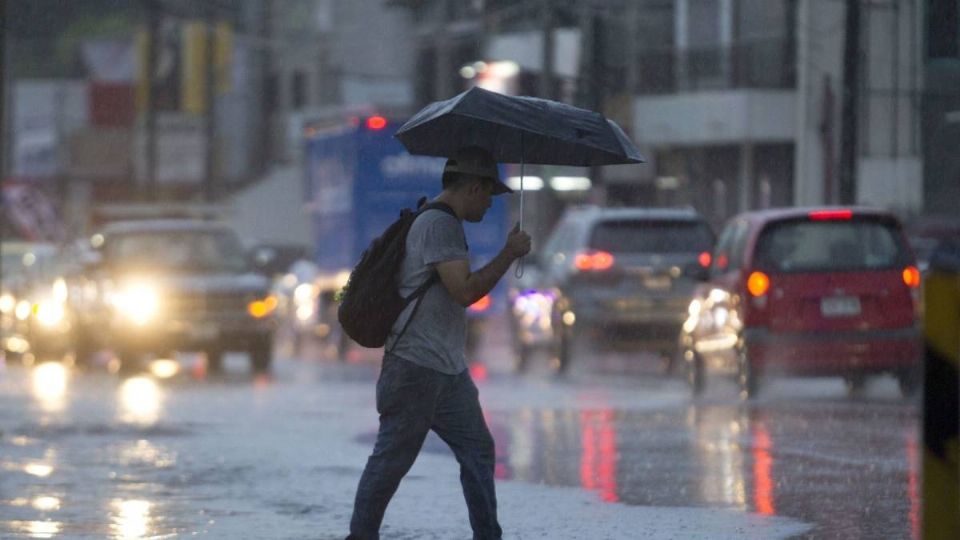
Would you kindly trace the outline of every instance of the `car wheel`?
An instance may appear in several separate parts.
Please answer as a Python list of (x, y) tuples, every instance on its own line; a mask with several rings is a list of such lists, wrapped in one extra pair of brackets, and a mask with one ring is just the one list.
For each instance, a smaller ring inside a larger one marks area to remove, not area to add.
[(130, 351), (117, 351), (116, 354), (119, 360), (119, 366), (118, 373), (122, 376), (130, 376), (141, 372), (144, 368), (144, 355), (141, 353)]
[(867, 380), (866, 376), (859, 374), (855, 375), (850, 375), (844, 376), (844, 381), (848, 397), (855, 398), (862, 397), (864, 393)]
[(338, 360), (345, 363), (348, 359), (348, 355), (349, 351), (352, 341), (349, 337), (345, 332), (341, 330), (339, 336), (337, 347), (337, 356)]
[(269, 339), (265, 339), (250, 348), (249, 352), (252, 370), (256, 373), (264, 373), (269, 371), (272, 363), (272, 344)]
[(664, 350), (659, 353), (660, 360), (659, 371), (662, 376), (667, 377), (671, 376), (674, 372), (677, 360), (681, 353), (677, 351)]
[(558, 333), (556, 341), (555, 352), (557, 364), (556, 371), (557, 375), (564, 375), (568, 373), (573, 355), (573, 346), (574, 338), (572, 329), (564, 326)]
[(518, 373), (524, 373), (528, 366), (532, 352), (530, 346), (518, 342), (515, 346), (515, 371)]
[(208, 372), (215, 373), (219, 373), (223, 371), (223, 363), (224, 351), (219, 348), (213, 348), (205, 351)]
[(686, 367), (686, 376), (688, 385), (694, 397), (700, 396), (705, 388), (706, 378), (705, 369), (702, 357), (690, 348), (683, 351), (683, 360)]
[(94, 356), (97, 351), (92, 339), (88, 333), (84, 331), (78, 331), (74, 337), (73, 350), (74, 361), (77, 366), (84, 367), (90, 366), (93, 362)]
[(922, 374), (920, 368), (911, 368), (900, 371), (896, 376), (898, 381), (899, 388), (902, 396), (909, 399), (917, 396), (922, 386)]
[(747, 345), (743, 344), (738, 347), (738, 373), (737, 377), (740, 394), (741, 399), (750, 399), (756, 397), (758, 390), (758, 374), (754, 365)]
[(303, 355), (305, 347), (305, 338), (303, 334), (299, 331), (293, 328), (291, 338), (291, 346), (293, 351), (293, 355), (299, 357)]

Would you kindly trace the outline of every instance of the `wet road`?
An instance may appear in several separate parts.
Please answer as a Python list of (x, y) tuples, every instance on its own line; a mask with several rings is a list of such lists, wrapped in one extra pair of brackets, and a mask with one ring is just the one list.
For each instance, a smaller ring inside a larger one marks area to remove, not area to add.
[[(345, 530), (355, 483), (374, 436), (373, 387), (377, 369), (375, 357), (362, 356), (349, 363), (281, 357), (272, 376), (249, 376), (244, 356), (227, 357), (227, 373), (210, 377), (200, 355), (186, 356), (178, 373), (122, 379), (104, 369), (77, 370), (50, 363), (29, 367), (5, 364), (0, 371), (0, 538), (161, 538), (192, 534), (214, 538), (337, 538)], [(877, 380), (860, 399), (848, 399), (839, 380), (787, 379), (772, 382), (758, 399), (741, 404), (732, 385), (715, 384), (703, 399), (690, 400), (684, 384), (621, 357), (584, 360), (567, 380), (555, 380), (543, 363), (521, 377), (511, 374), (502, 350), (483, 350), (489, 362), (474, 371), (497, 447), (501, 500), (529, 499), (534, 508), (539, 498), (521, 495), (523, 486), (571, 489), (598, 503), (576, 519), (582, 523), (604, 519), (603, 507), (651, 509), (650, 523), (661, 509), (702, 509), (730, 511), (690, 520), (690, 530), (667, 529), (660, 535), (610, 529), (597, 538), (715, 538), (708, 525), (719, 516), (781, 516), (801, 525), (777, 529), (734, 529), (730, 537), (867, 538), (916, 538), (919, 515), (917, 408), (899, 398), (894, 381)], [(453, 459), (442, 443), (433, 436), (397, 498), (426, 484), (431, 492), (450, 492), (451, 512), (460, 512)], [(449, 538), (458, 536), (430, 536), (394, 519), (399, 538)], [(440, 487), (425, 460), (446, 467)], [(503, 522), (525, 523), (505, 507)], [(386, 539), (394, 518), (387, 514)], [(463, 525), (466, 516), (450, 518)]]

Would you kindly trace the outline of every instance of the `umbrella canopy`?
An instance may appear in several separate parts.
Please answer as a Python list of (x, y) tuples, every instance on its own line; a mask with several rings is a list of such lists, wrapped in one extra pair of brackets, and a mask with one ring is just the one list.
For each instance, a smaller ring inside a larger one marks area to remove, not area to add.
[(396, 136), (411, 154), (452, 157), (459, 148), (478, 146), (489, 151), (497, 162), (581, 166), (640, 163), (646, 160), (619, 126), (595, 112), (540, 98), (507, 96), (475, 87), (450, 99), (433, 103), (424, 108), (399, 129)]

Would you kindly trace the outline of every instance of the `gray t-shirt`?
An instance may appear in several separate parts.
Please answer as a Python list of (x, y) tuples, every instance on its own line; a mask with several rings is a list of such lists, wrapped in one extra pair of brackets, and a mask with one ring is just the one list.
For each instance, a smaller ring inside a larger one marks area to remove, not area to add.
[[(412, 301), (397, 319), (385, 345), (386, 350), (407, 361), (447, 374), (457, 374), (466, 369), (465, 347), (466, 337), (466, 310), (451, 296), (446, 288), (438, 278), (421, 299)], [(402, 297), (408, 297), (435, 272), (434, 264), (454, 260), (469, 260), (463, 224), (455, 217), (441, 210), (429, 209), (419, 216), (410, 228), (406, 242), (406, 252), (399, 276), (399, 291)], [(422, 303), (406, 330), (395, 345), (396, 337), (402, 330), (418, 302)]]

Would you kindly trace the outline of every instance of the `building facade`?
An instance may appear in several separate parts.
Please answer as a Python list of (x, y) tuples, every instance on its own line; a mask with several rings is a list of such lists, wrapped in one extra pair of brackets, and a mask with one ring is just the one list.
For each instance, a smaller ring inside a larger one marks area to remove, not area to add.
[[(439, 90), (416, 93), (420, 103), (454, 94), (463, 88), (449, 87), (454, 71), (473, 61), (513, 61), (521, 66), (520, 92), (600, 109), (623, 125), (651, 161), (643, 166), (608, 168), (600, 172), (607, 204), (693, 205), (716, 222), (742, 210), (775, 206), (841, 203), (842, 116), (845, 92), (855, 92), (854, 202), (891, 208), (908, 217), (919, 213), (932, 204), (931, 166), (924, 167), (923, 137), (936, 114), (923, 111), (946, 107), (951, 94), (949, 69), (942, 68), (933, 81), (924, 65), (925, 21), (929, 11), (923, 0), (859, 0), (859, 64), (849, 82), (844, 80), (845, 33), (848, 2), (833, 0), (670, 0), (548, 1), (494, 0), (467, 2), (425, 1), (393, 1), (416, 12), (420, 35), (431, 36), (427, 43), (439, 42), (440, 29), (464, 31), (470, 44), (456, 60), (437, 63), (437, 69), (415, 73), (419, 87)], [(923, 94), (925, 84), (941, 86), (938, 94)], [(478, 18), (483, 21), (482, 31), (471, 30)]]

